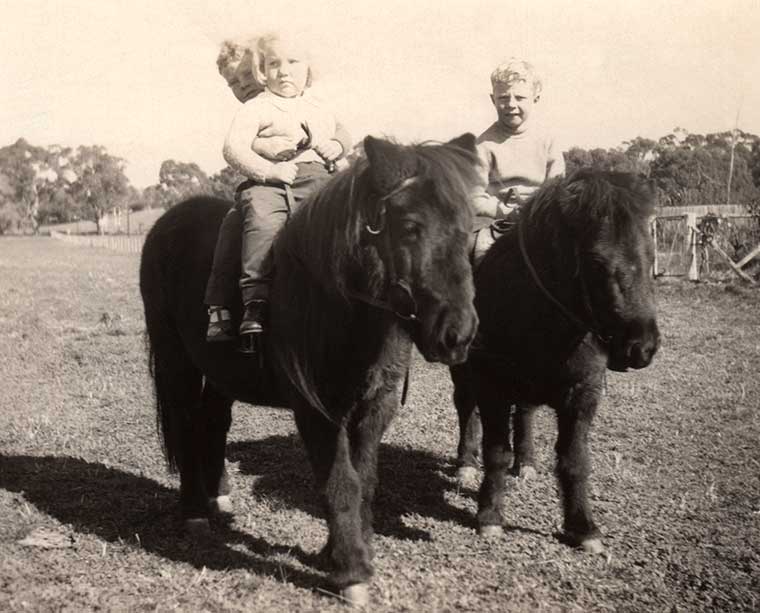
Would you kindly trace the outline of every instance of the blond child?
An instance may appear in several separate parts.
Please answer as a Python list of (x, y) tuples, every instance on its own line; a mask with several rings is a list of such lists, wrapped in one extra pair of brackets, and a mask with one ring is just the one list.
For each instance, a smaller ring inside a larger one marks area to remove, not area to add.
[[(258, 40), (251, 52), (251, 65), (255, 81), (264, 85), (264, 91), (247, 101), (234, 118), (224, 145), (224, 156), (228, 164), (248, 179), (237, 188), (236, 207), (242, 217), (243, 231), (240, 287), (245, 308), (239, 332), (243, 347), (255, 347), (255, 341), (264, 330), (272, 268), (270, 251), (273, 240), (294, 206), (298, 204), (329, 175), (327, 165), (343, 157), (350, 150), (350, 140), (325, 103), (309, 92), (312, 78), (308, 55), (294, 42), (272, 34)], [(225, 297), (217, 281), (229, 270), (228, 251), (223, 244), (227, 239), (223, 223), (206, 296), (210, 317), (206, 340), (212, 341), (233, 339), (227, 304), (219, 297)], [(245, 53), (240, 66), (245, 67)], [(239, 78), (240, 68), (233, 73)]]
[[(542, 91), (542, 83), (531, 64), (523, 60), (513, 58), (495, 68), (491, 75), (492, 92), (490, 97), (497, 114), (497, 120), (477, 138), (477, 143), (483, 171), (483, 188), (474, 195), (472, 205), (475, 213), (480, 219), (479, 225), (490, 224), (493, 220), (502, 218), (518, 208), (545, 180), (565, 174), (564, 158), (549, 131), (535, 119), (534, 112)], [(484, 227), (477, 235), (473, 259), (477, 263), (495, 239), (490, 227)]]

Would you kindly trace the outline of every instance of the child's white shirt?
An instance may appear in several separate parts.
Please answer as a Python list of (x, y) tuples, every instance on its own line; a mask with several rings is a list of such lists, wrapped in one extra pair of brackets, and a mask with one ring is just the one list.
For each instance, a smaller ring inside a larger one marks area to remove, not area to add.
[[(293, 146), (304, 136), (303, 124), (308, 125), (312, 146), (325, 142), (335, 137), (336, 129), (336, 119), (322, 99), (307, 90), (300, 96), (289, 98), (282, 97), (266, 90), (254, 98), (244, 103), (232, 122), (224, 147), (224, 157), (231, 166), (249, 178), (263, 182), (267, 180), (276, 161), (268, 159), (253, 151), (252, 147), (254, 139), (275, 136), (293, 135)], [(299, 152), (291, 161), (295, 163), (308, 162), (324, 162), (312, 147)]]

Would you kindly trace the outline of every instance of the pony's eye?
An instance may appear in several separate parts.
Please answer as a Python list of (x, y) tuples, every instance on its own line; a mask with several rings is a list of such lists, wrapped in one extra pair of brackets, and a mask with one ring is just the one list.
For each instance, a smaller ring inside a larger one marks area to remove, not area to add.
[(401, 232), (405, 238), (416, 238), (420, 235), (421, 229), (421, 225), (417, 222), (413, 220), (406, 219), (401, 221)]

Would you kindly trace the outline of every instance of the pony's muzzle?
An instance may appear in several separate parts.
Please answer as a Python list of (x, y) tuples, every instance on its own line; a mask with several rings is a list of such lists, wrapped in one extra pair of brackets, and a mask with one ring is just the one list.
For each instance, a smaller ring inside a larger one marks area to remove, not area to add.
[(655, 319), (651, 319), (634, 327), (635, 331), (627, 336), (624, 341), (613, 347), (607, 366), (612, 370), (624, 371), (629, 368), (640, 369), (649, 366), (660, 346), (660, 336), (658, 327)]
[(630, 367), (638, 369), (643, 368), (649, 365), (653, 359), (660, 346), (661, 340), (658, 327), (655, 320), (653, 319), (648, 322), (645, 333), (641, 339), (631, 344), (628, 354), (628, 360)]
[(478, 325), (478, 318), (474, 308), (456, 309), (444, 308), (440, 314), (433, 354), (433, 359), (448, 365), (452, 365), (462, 363), (467, 359), (469, 348), (476, 334)]

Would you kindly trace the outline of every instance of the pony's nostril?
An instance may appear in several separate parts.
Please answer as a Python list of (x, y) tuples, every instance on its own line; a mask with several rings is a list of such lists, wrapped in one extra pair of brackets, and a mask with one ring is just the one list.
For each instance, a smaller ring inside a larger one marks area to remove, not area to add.
[(458, 332), (454, 327), (450, 327), (447, 331), (444, 336), (444, 344), (446, 349), (451, 350), (457, 348), (461, 343), (461, 336)]
[(651, 362), (655, 351), (655, 347), (649, 344), (636, 342), (632, 344), (629, 350), (628, 359), (628, 364), (634, 368), (642, 368), (648, 366)]

